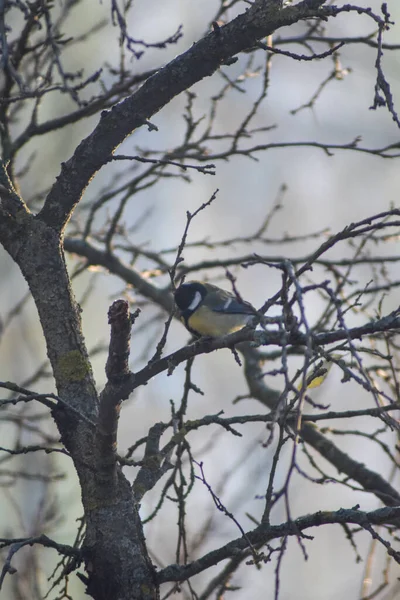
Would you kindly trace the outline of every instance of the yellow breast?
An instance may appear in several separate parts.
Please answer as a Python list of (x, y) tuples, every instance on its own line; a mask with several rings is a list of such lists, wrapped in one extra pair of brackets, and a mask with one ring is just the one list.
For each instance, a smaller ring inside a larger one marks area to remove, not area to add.
[(239, 330), (243, 328), (251, 318), (249, 315), (216, 313), (203, 306), (202, 305), (188, 320), (188, 326), (194, 331), (203, 336), (219, 337)]

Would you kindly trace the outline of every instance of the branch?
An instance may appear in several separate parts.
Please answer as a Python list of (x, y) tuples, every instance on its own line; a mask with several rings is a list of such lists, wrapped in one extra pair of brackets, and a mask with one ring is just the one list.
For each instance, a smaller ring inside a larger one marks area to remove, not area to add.
[(137, 270), (125, 263), (113, 254), (98, 249), (88, 241), (69, 238), (64, 239), (64, 247), (67, 252), (75, 253), (80, 256), (87, 258), (89, 265), (99, 265), (104, 267), (114, 274), (118, 276), (124, 281), (132, 285), (137, 292), (156, 303), (170, 313), (173, 308), (173, 301), (172, 296), (169, 292), (154, 285), (147, 279), (143, 278)]
[[(93, 132), (79, 144), (74, 154), (67, 162), (62, 164), (61, 172), (49, 193), (43, 208), (39, 215), (47, 224), (58, 230), (63, 230), (75, 206), (79, 201), (89, 182), (97, 171), (110, 160), (115, 150), (132, 131), (144, 125), (149, 125), (149, 119), (179, 94), (197, 82), (211, 75), (224, 64), (231, 64), (234, 55), (252, 46), (258, 40), (269, 35), (278, 28), (291, 25), (301, 20), (314, 17), (325, 18), (334, 16), (345, 9), (334, 7), (321, 7), (322, 2), (313, 4), (305, 0), (294, 6), (288, 6), (282, 9), (280, 0), (256, 0), (250, 8), (223, 27), (219, 27), (148, 79), (138, 91), (121, 102), (108, 111), (103, 111), (99, 122)], [(355, 6), (347, 10), (356, 10)]]
[[(58, 403), (66, 410), (71, 412), (85, 422), (90, 425), (91, 428), (95, 428), (95, 423), (82, 412), (60, 397), (52, 393), (42, 394), (38, 394), (19, 386), (11, 382), (4, 382), (0, 381), (0, 387), (22, 395), (20, 397), (3, 400), (0, 400), (0, 407), (10, 404), (15, 405), (20, 402), (28, 402), (34, 400), (36, 400), (40, 402), (50, 409), (54, 410)], [(55, 400), (57, 403), (49, 401), (49, 399)]]
[(134, 315), (129, 315), (129, 306), (127, 302), (123, 300), (117, 300), (111, 306), (108, 313), (108, 322), (111, 326), (111, 334), (108, 357), (106, 367), (106, 374), (109, 382), (117, 381), (129, 374), (129, 368), (128, 364), (130, 352), (130, 344), (131, 328), (134, 321), (138, 315), (139, 311)]
[[(302, 265), (309, 262), (309, 257), (306, 256), (286, 257), (282, 255), (257, 255), (256, 259), (254, 253), (225, 259), (203, 260), (197, 263), (193, 263), (187, 266), (178, 267), (179, 275), (180, 278), (187, 274), (214, 268), (225, 268), (241, 264), (246, 267), (258, 263), (262, 261), (266, 263), (274, 263), (279, 264), (286, 260), (290, 262), (294, 265)], [(313, 261), (313, 265), (320, 265), (326, 267), (336, 267), (361, 265), (365, 264), (370, 265), (400, 262), (400, 255), (395, 255), (391, 256), (362, 256), (358, 258), (327, 259), (323, 258), (318, 258)]]
[[(203, 338), (153, 363), (146, 365), (142, 370), (132, 374), (126, 384), (132, 391), (141, 385), (145, 384), (153, 377), (166, 370), (170, 375), (179, 364), (195, 356), (212, 352), (217, 349), (230, 348), (242, 342), (254, 342), (261, 345), (274, 345), (282, 347), (290, 345), (297, 346), (307, 345), (308, 336), (300, 331), (286, 332), (285, 336), (279, 331), (256, 331), (245, 328), (237, 332), (223, 337), (213, 339)], [(364, 336), (398, 329), (400, 325), (400, 317), (397, 311), (385, 317), (368, 323), (362, 326), (346, 329), (339, 329), (324, 333), (311, 334), (311, 342), (313, 347), (323, 346), (337, 341), (353, 339), (360, 339)]]
[(118, 423), (121, 403), (127, 396), (122, 395), (123, 385), (130, 372), (128, 363), (130, 351), (130, 338), (133, 319), (129, 313), (129, 304), (123, 300), (117, 300), (111, 306), (108, 313), (108, 321), (111, 326), (111, 333), (109, 351), (106, 367), (107, 383), (100, 397), (98, 425), (96, 432), (95, 441), (97, 453), (97, 465), (102, 478), (102, 482), (107, 490), (107, 494), (114, 496), (117, 479), (117, 456), (116, 451)]
[[(321, 35), (322, 36), (312, 35), (308, 35), (308, 34), (284, 38), (276, 38), (274, 41), (275, 46), (290, 44), (300, 44), (300, 45), (311, 42), (316, 42), (326, 44), (333, 44), (344, 43), (345, 45), (354, 44), (363, 44), (376, 49), (379, 47), (378, 42), (371, 38), (376, 36), (376, 30), (371, 34), (366, 36), (354, 37), (336, 37)], [(382, 43), (380, 47), (387, 50), (400, 50), (400, 44), (394, 44)]]
[[(387, 506), (400, 505), (400, 494), (381, 476), (370, 470), (362, 464), (352, 459), (338, 448), (329, 440), (317, 430), (315, 426), (309, 423), (302, 423), (299, 433), (300, 437), (314, 448), (329, 462), (336, 467), (338, 471), (357, 481), (364, 489), (373, 493)], [(245, 360), (245, 374), (251, 395), (271, 410), (275, 410), (280, 399), (280, 393), (267, 387), (262, 378), (262, 371), (257, 351), (253, 348), (247, 347), (242, 349)]]
[[(375, 92), (373, 104), (370, 108), (374, 110), (379, 107), (386, 106), (392, 116), (393, 121), (400, 127), (400, 120), (395, 110), (394, 106), (393, 97), (390, 86), (384, 75), (382, 67), (382, 61), (383, 53), (382, 46), (383, 42), (382, 39), (384, 30), (389, 29), (390, 20), (390, 16), (387, 10), (387, 3), (382, 3), (382, 10), (385, 20), (379, 24), (378, 39), (377, 37), (378, 50), (375, 65), (377, 72), (377, 78), (375, 86)], [(382, 92), (383, 96), (379, 93)]]
[(164, 357), (148, 364), (138, 372), (129, 374), (120, 382), (114, 382), (114, 392), (120, 399), (125, 399), (138, 387), (147, 384), (150, 379), (165, 371), (170, 376), (178, 365), (193, 357), (203, 354), (209, 353), (222, 348), (231, 348), (242, 342), (250, 342), (266, 346), (273, 345), (281, 347), (294, 346), (304, 346), (311, 342), (313, 348), (330, 344), (337, 341), (359, 339), (367, 335), (386, 332), (390, 330), (396, 330), (400, 328), (400, 317), (397, 311), (387, 316), (368, 323), (362, 326), (346, 329), (339, 329), (323, 333), (307, 335), (299, 331), (282, 332), (278, 331), (265, 331), (253, 330), (247, 327), (229, 335), (213, 339), (203, 338)]
[[(274, 539), (290, 536), (298, 536), (302, 532), (310, 528), (330, 524), (356, 524), (369, 531), (372, 525), (385, 525), (395, 523), (400, 519), (400, 507), (386, 507), (370, 512), (366, 512), (355, 509), (341, 509), (336, 511), (319, 512), (298, 518), (294, 521), (289, 521), (279, 525), (273, 526), (262, 524), (251, 531), (246, 533), (246, 537), (238, 538), (216, 550), (210, 552), (197, 560), (185, 565), (174, 564), (163, 569), (157, 574), (158, 582), (162, 583), (170, 581), (185, 581), (196, 574), (200, 573), (224, 560), (237, 556), (249, 547), (248, 539), (253, 546), (265, 544)], [(400, 554), (392, 549), (386, 541), (387, 551), (400, 564)]]
[(80, 563), (81, 551), (68, 545), (60, 544), (49, 538), (43, 534), (42, 535), (30, 538), (20, 538), (14, 539), (0, 538), (0, 549), (11, 545), (8, 555), (1, 572), (0, 577), (0, 590), (5, 579), (6, 573), (15, 574), (17, 571), (11, 564), (12, 557), (22, 548), (27, 545), (32, 546), (35, 544), (39, 544), (45, 547), (56, 549), (59, 554), (75, 558)]
[[(22, 133), (17, 137), (12, 146), (12, 153), (14, 154), (29, 141), (35, 136), (40, 136), (78, 122), (99, 112), (100, 110), (111, 107), (120, 98), (125, 96), (132, 88), (145, 80), (157, 71), (154, 69), (133, 76), (127, 81), (119, 82), (103, 93), (100, 97), (90, 100), (88, 104), (60, 117), (49, 119), (42, 123), (38, 123), (31, 121)], [(42, 91), (35, 90), (30, 94), (27, 92), (20, 96), (14, 96), (7, 99), (1, 97), (0, 102), (8, 103), (15, 102), (31, 97), (36, 98), (55, 90), (60, 86), (55, 86), (55, 89), (49, 88)]]
[(123, 160), (128, 160), (135, 161), (143, 163), (148, 163), (156, 165), (167, 165), (176, 166), (185, 171), (189, 169), (195, 170), (203, 174), (214, 175), (216, 174), (215, 169), (216, 168), (214, 164), (207, 164), (203, 166), (186, 164), (182, 162), (178, 162), (170, 160), (157, 159), (153, 159), (147, 158), (140, 156), (114, 155), (113, 158), (114, 161)]
[(332, 55), (338, 50), (345, 45), (344, 42), (341, 42), (332, 48), (325, 52), (319, 54), (303, 55), (281, 50), (272, 46), (270, 46), (261, 42), (257, 42), (257, 47), (261, 48), (269, 52), (289, 57), (295, 60), (302, 61), (312, 61), (318, 59), (322, 59)]
[[(227, 431), (237, 436), (242, 436), (239, 432), (232, 428), (232, 425), (246, 425), (250, 423), (270, 423), (276, 421), (276, 417), (272, 414), (250, 414), (238, 415), (231, 417), (222, 417), (223, 411), (215, 415), (207, 415), (195, 420), (184, 421), (181, 430), (177, 432), (167, 446), (178, 443), (188, 433), (209, 425), (214, 424), (221, 426)], [(311, 423), (324, 420), (339, 419), (346, 419), (364, 416), (378, 417), (383, 413), (398, 410), (400, 409), (400, 403), (395, 403), (381, 407), (360, 410), (338, 411), (334, 411), (324, 412), (320, 414), (302, 414), (302, 421)], [(293, 411), (285, 415), (285, 423), (293, 424), (297, 421), (298, 417), (297, 411)]]
[(165, 473), (173, 467), (169, 460), (170, 452), (160, 451), (160, 440), (168, 425), (160, 422), (155, 424), (150, 428), (146, 443), (145, 453), (142, 462), (142, 466), (132, 486), (132, 490), (136, 501), (140, 502), (146, 492), (153, 488), (154, 486)]
[(20, 225), (23, 215), (27, 219), (31, 216), (29, 211), (21, 198), (14, 188), (7, 172), (7, 165), (4, 161), (0, 159), (0, 224), (2, 225), (1, 232), (2, 244), (4, 244), (6, 239), (11, 241), (18, 237), (15, 230), (16, 226)]

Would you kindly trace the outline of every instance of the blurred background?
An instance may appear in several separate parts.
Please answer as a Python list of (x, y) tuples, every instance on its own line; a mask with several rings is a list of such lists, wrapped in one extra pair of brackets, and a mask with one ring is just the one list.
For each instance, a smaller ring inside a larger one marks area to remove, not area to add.
[[(331, 156), (317, 147), (295, 147), (273, 149), (216, 163), (215, 177), (192, 172), (190, 183), (177, 178), (164, 178), (155, 186), (136, 194), (125, 209), (125, 223), (132, 228), (131, 243), (156, 252), (179, 245), (186, 222), (186, 211), (194, 211), (218, 189), (217, 199), (191, 223), (188, 243), (206, 239), (211, 242), (252, 235), (270, 212), (274, 213), (266, 235), (273, 241), (323, 231), (335, 233), (350, 223), (399, 205), (400, 161), (350, 149), (333, 151)], [(380, 148), (399, 141), (399, 130), (386, 108), (370, 111), (374, 96), (376, 50), (366, 45), (347, 44), (339, 51), (343, 77), (330, 81), (312, 106), (292, 113), (308, 102), (333, 69), (333, 58), (311, 62), (298, 62), (284, 56), (272, 57), (268, 92), (252, 127), (274, 127), (258, 137), (258, 143), (309, 142), (344, 145), (361, 136), (360, 147)], [(35, 453), (13, 459), (23, 477), (16, 483), (8, 472), (11, 462), (0, 466), (0, 478), (8, 484), (2, 488), (0, 504), (1, 536), (23, 537), (44, 531), (62, 543), (72, 543), (82, 513), (78, 485), (67, 457)], [(263, 448), (268, 435), (264, 425), (243, 426), (241, 439), (213, 427), (190, 434), (194, 457), (203, 463), (207, 480), (244, 529), (251, 529), (261, 513), (275, 444)], [(280, 600), (360, 599), (365, 561), (359, 561), (343, 530), (334, 526), (310, 531), (315, 541), (304, 540), (307, 561), (295, 538), (289, 540), (280, 583)], [(0, 378), (41, 392), (54, 390), (47, 363), (45, 346), (35, 307), (29, 298), (10, 320), (10, 316), (27, 294), (27, 284), (4, 251), (0, 253), (0, 318), (4, 328), (0, 341)], [(130, 35), (153, 43), (168, 36), (182, 24), (183, 38), (165, 50), (147, 49), (139, 61), (129, 57), (133, 73), (160, 67), (203, 37), (216, 10), (216, 1), (140, 0), (128, 16)], [(188, 413), (190, 420), (221, 411), (226, 415), (260, 413), (264, 409), (252, 399), (233, 400), (247, 391), (243, 375), (228, 349), (196, 358), (192, 377), (205, 395), (190, 394)], [(99, 391), (105, 383), (105, 364), (108, 336), (107, 309), (118, 297), (129, 297), (133, 309), (142, 299), (117, 278), (97, 268), (74, 279), (74, 291), (83, 308), (82, 319)], [(145, 434), (155, 421), (169, 421), (172, 399), (178, 407), (185, 373), (182, 364), (171, 377), (161, 374), (125, 402), (121, 413), (118, 444), (120, 454)], [(30, 173), (21, 178), (21, 195), (27, 200), (49, 187), (82, 138), (90, 133), (98, 120), (97, 115), (46, 136), (33, 139), (20, 153), (19, 168), (35, 153)], [(240, 535), (234, 523), (217, 511), (206, 488), (198, 481), (188, 501), (187, 519), (192, 560)], [(295, 474), (290, 490), (292, 518), (319, 510), (334, 510), (359, 504), (363, 510), (378, 508), (377, 498), (332, 483), (319, 487)], [(182, 114), (188, 98), (182, 94), (151, 119), (159, 131), (139, 129), (117, 151), (122, 154), (139, 154), (138, 149), (166, 151), (181, 141), (186, 126)], [(105, 63), (118, 64), (120, 54), (116, 29), (109, 24), (79, 48), (65, 49), (64, 57), (70, 70), (83, 68), (86, 77)], [(191, 247), (184, 251), (186, 264), (207, 259), (247, 255), (254, 252), (290, 258), (304, 256), (319, 246), (324, 237), (288, 244), (246, 245), (238, 243), (226, 248)], [(161, 567), (176, 561), (177, 507), (170, 501), (144, 529), (153, 559)], [(137, 371), (154, 351), (166, 318), (157, 307), (145, 306), (132, 334), (131, 369)], [(263, 74), (245, 79), (239, 89), (232, 88), (226, 96), (224, 107), (217, 115), (216, 131), (232, 132), (260, 93)], [(315, 401), (338, 411), (370, 405), (372, 399), (353, 383), (341, 384), (341, 374), (333, 367), (324, 386), (313, 391)], [(241, 295), (258, 307), (280, 288), (280, 272), (262, 265), (247, 269), (233, 269)], [(233, 578), (236, 600), (274, 597), (274, 561), (259, 569), (244, 565)], [(69, 17), (67, 35), (80, 36), (91, 23), (111, 18), (108, 3), (93, 1), (76, 4)], [(364, 439), (342, 437), (340, 447), (381, 474), (389, 477), (390, 466), (387, 457)], [(360, 37), (374, 32), (373, 21), (366, 16), (346, 13), (325, 24), (330, 37)], [(137, 165), (112, 163), (98, 173), (84, 195), (83, 206), (94, 202), (106, 185), (119, 184), (118, 173), (125, 177)], [(198, 118), (208, 111), (210, 100), (222, 86), (221, 74), (217, 73), (193, 87), (193, 114)], [(38, 560), (43, 568), (41, 584), (47, 589), (46, 579), (55, 565), (55, 555), (51, 550), (25, 551), (17, 556), (18, 578)], [(384, 51), (383, 68), (400, 112), (400, 51)], [(41, 107), (42, 118), (51, 119), (71, 110), (69, 99), (49, 96)], [(190, 339), (182, 325), (172, 323), (165, 352), (173, 352)], [(6, 447), (15, 436), (18, 420), (0, 422), (1, 446)], [(143, 499), (141, 514), (146, 518), (155, 508), (163, 481)], [(379, 550), (374, 559), (372, 590), (381, 580), (386, 558)], [(223, 269), (195, 274), (231, 288)], [(241, 73), (249, 56), (242, 54), (236, 64), (222, 69), (232, 79)], [(84, 597), (83, 584), (72, 576), (69, 591), (74, 600)], [(194, 587), (200, 591), (220, 569), (214, 569), (194, 579)], [(369, 534), (357, 535), (359, 555), (365, 559), (370, 543)], [(38, 434), (34, 427), (20, 431), (21, 444), (32, 444)], [(317, 297), (306, 306), (310, 322), (317, 319), (321, 308)], [(276, 481), (283, 483), (291, 456), (283, 454)], [(304, 24), (277, 32), (274, 38), (301, 35)], [(385, 34), (386, 43), (398, 43), (400, 31), (398, 23)], [(18, 598), (9, 575), (2, 598)], [(275, 524), (287, 519), (283, 505), (272, 513)], [(393, 21), (400, 21), (400, 4), (392, 2), (389, 7)], [(384, 313), (399, 305), (399, 296), (384, 300)], [(345, 243), (335, 250), (336, 256), (352, 256), (352, 249)], [(362, 283), (371, 279), (370, 270), (363, 266), (356, 272)], [(58, 438), (50, 420), (45, 427), (49, 439)], [(399, 254), (396, 238), (387, 247), (387, 254)], [(161, 288), (168, 284), (167, 274), (152, 279)], [(379, 13), (380, 1), (359, 2)], [(71, 273), (80, 262), (76, 256), (68, 258)], [(135, 269), (152, 268), (144, 259), (139, 259)], [(389, 276), (400, 280), (398, 265), (394, 264)], [(256, 63), (262, 66), (264, 53), (259, 49)], [(367, 417), (360, 427), (367, 432), (371, 426)], [(107, 206), (96, 218), (107, 220)], [(133, 480), (135, 468), (128, 468), (125, 473)], [(280, 381), (271, 379), (268, 384), (279, 389)], [(391, 578), (400, 576), (399, 569), (392, 567)], [(20, 410), (47, 412), (30, 406)], [(387, 443), (393, 443), (394, 435), (387, 434)], [(31, 473), (42, 474), (39, 480), (32, 479)], [(185, 590), (173, 596), (187, 598)], [(293, 371), (299, 365), (293, 357)], [(241, 2), (236, 11), (246, 9)], [(165, 256), (173, 262), (174, 253)]]

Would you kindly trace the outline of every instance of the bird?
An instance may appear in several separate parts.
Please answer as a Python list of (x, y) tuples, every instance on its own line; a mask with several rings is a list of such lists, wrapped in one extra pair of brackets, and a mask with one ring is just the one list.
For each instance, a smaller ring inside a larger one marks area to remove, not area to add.
[(174, 292), (175, 302), (179, 310), (181, 320), (189, 332), (198, 337), (204, 336), (213, 338), (226, 335), (242, 329), (252, 321), (256, 315), (256, 310), (247, 302), (239, 300), (234, 294), (209, 283), (193, 280), (181, 284)]

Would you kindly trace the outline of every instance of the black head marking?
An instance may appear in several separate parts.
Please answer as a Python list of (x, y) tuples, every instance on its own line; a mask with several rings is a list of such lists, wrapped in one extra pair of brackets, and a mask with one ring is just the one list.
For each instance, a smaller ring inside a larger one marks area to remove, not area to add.
[(174, 294), (175, 298), (175, 302), (178, 307), (182, 312), (189, 311), (191, 312), (195, 310), (203, 300), (207, 293), (205, 286), (201, 283), (196, 281), (184, 283), (177, 288)]

